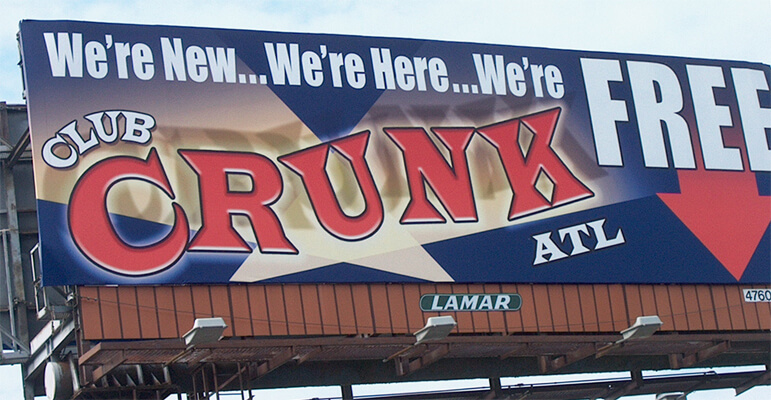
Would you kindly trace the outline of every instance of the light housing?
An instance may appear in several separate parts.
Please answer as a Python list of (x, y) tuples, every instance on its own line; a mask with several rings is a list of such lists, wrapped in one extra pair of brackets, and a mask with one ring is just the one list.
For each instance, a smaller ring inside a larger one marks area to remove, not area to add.
[(652, 336), (663, 324), (661, 320), (656, 314), (652, 316), (642, 316), (638, 317), (633, 325), (620, 332), (623, 337), (621, 341), (626, 341), (632, 339), (643, 339)]
[(446, 338), (453, 329), (458, 325), (452, 316), (438, 316), (436, 317), (429, 317), (425, 326), (418, 331), (414, 333), (416, 340), (416, 345), (427, 341), (440, 340)]
[(205, 343), (212, 343), (216, 342), (221, 338), (224, 331), (227, 327), (223, 318), (217, 317), (212, 318), (197, 318), (194, 322), (193, 327), (191, 330), (184, 334), (183, 338), (187, 346), (192, 346)]

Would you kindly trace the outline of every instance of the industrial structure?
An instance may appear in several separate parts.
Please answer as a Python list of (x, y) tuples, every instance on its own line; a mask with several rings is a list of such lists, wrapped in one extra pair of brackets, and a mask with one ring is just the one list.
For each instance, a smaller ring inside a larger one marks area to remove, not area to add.
[[(352, 399), (356, 384), (475, 378), (489, 378), (489, 388), (441, 393), (445, 398), (614, 399), (629, 395), (735, 388), (737, 394), (771, 382), (771, 243), (769, 230), (771, 154), (749, 149), (767, 136), (770, 101), (768, 65), (600, 54), (420, 41), (95, 24), (60, 21), (24, 21), (21, 41), (28, 105), (0, 104), (0, 157), (2, 161), (2, 288), (0, 322), (4, 364), (21, 364), (26, 399), (45, 394), (54, 399), (106, 399), (219, 398), (220, 392), (237, 392), (250, 399), (252, 389), (340, 385), (343, 399)], [(702, 172), (697, 185), (732, 185), (748, 177), (761, 211), (753, 211), (745, 190), (731, 186), (735, 207), (750, 209), (749, 223), (737, 216), (738, 230), (759, 232), (747, 249), (734, 234), (727, 251), (697, 230), (674, 198), (690, 188), (685, 182)], [(725, 150), (740, 152), (741, 173), (723, 171), (709, 154), (704, 110), (724, 107), (745, 128), (726, 134)], [(645, 80), (655, 89), (650, 107), (659, 126), (667, 126), (667, 151), (655, 162), (655, 145), (626, 142), (624, 122), (636, 123), (643, 132)], [(544, 385), (501, 386), (500, 377), (627, 371), (629, 379)], [(676, 147), (679, 122), (655, 105), (671, 105), (672, 87), (689, 86), (681, 114), (696, 144), (694, 165)], [(757, 371), (646, 377), (642, 371), (763, 364)], [(698, 84), (681, 74), (711, 78), (715, 69), (732, 78), (730, 86), (712, 80), (717, 99), (700, 100)], [(357, 93), (373, 89), (374, 96), (345, 127), (328, 122), (362, 102)], [(466, 84), (450, 54), (466, 52), (480, 84)], [(596, 137), (608, 121), (619, 129), (618, 157)], [(529, 194), (512, 175), (540, 156)], [(522, 163), (515, 168), (502, 139), (514, 125)], [(593, 132), (595, 153), (563, 156)], [(510, 74), (499, 94), (490, 72), (499, 66)], [(623, 118), (618, 109), (623, 99), (636, 102), (636, 118)], [(255, 42), (268, 59), (262, 62), (238, 44)], [(625, 78), (614, 76), (615, 64), (632, 81), (630, 91), (618, 90)], [(504, 205), (499, 223), (488, 219), (494, 205)], [(369, 76), (393, 56), (393, 70)], [(268, 121), (248, 129), (229, 121)], [(387, 398), (431, 398), (437, 394), (413, 394)], [(217, 79), (216, 56), (226, 57)], [(337, 73), (324, 68), (337, 57)], [(307, 71), (293, 71), (295, 57)], [(284, 103), (298, 116), (289, 118)]]

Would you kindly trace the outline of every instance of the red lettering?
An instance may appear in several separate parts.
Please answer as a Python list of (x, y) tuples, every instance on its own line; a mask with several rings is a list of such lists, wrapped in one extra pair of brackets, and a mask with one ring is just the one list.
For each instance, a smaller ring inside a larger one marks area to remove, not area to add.
[(74, 242), (85, 256), (98, 265), (113, 272), (129, 275), (144, 275), (162, 270), (174, 264), (183, 253), (188, 242), (189, 228), (185, 213), (177, 203), (173, 203), (175, 221), (170, 232), (162, 240), (147, 246), (132, 246), (124, 242), (119, 236), (111, 223), (105, 200), (111, 187), (120, 181), (129, 180), (143, 180), (159, 188), (173, 200), (175, 197), (156, 151), (152, 148), (146, 160), (125, 156), (112, 157), (97, 163), (83, 174), (73, 189), (68, 212), (69, 224)]
[[(514, 195), (510, 209), (508, 219), (513, 220), (550, 208), (593, 196), (592, 192), (577, 179), (572, 174), (553, 150), (551, 144), (560, 112), (560, 107), (546, 111), (480, 128), (476, 130), (497, 149)], [(523, 151), (518, 141), (522, 124), (533, 133), (532, 141), (527, 149)], [(550, 197), (535, 188), (541, 173), (545, 173), (552, 186)]]
[[(128, 275), (146, 275), (168, 268), (180, 259), (187, 248), (192, 251), (251, 252), (253, 247), (233, 227), (232, 217), (239, 214), (249, 219), (260, 253), (299, 254), (298, 250), (288, 239), (277, 215), (272, 208), (283, 192), (283, 180), (276, 164), (265, 156), (256, 153), (198, 150), (177, 150), (197, 175), (201, 210), (201, 228), (190, 241), (188, 220), (180, 205), (172, 201), (175, 220), (167, 234), (150, 244), (131, 244), (123, 240), (114, 227), (105, 201), (113, 185), (126, 180), (144, 181), (157, 187), (173, 201), (175, 196), (156, 150), (151, 149), (146, 159), (123, 156), (108, 158), (95, 164), (82, 175), (73, 189), (68, 210), (68, 221), (74, 243), (87, 258), (106, 270)], [(554, 109), (478, 128), (466, 127), (432, 128), (433, 135), (445, 148), (440, 148), (424, 128), (385, 128), (385, 133), (402, 152), (410, 198), (400, 220), (401, 224), (446, 223), (446, 218), (428, 198), (429, 187), (454, 223), (477, 222), (478, 217), (470, 176), (467, 150), (476, 131), (497, 150), (513, 194), (507, 219), (512, 220), (592, 196), (592, 192), (575, 177), (551, 147), (561, 109)], [(363, 240), (375, 234), (384, 222), (385, 212), (382, 200), (365, 156), (369, 143), (370, 131), (363, 131), (349, 136), (282, 156), (277, 159), (301, 178), (319, 224), (334, 237), (349, 241)], [(365, 208), (357, 215), (348, 215), (339, 202), (327, 171), (328, 159), (334, 150), (351, 169)], [(248, 178), (252, 185), (244, 190), (236, 190), (228, 181), (236, 175)]]
[(452, 165), (448, 163), (422, 128), (386, 128), (385, 132), (399, 147), (403, 153), (410, 194), (410, 201), (400, 221), (402, 224), (413, 223), (445, 223), (445, 219), (428, 199), (425, 184), (429, 185), (454, 222), (476, 222), (478, 218), (472, 190), (466, 154), (466, 150), (474, 133), (474, 128), (433, 128), (432, 131), (441, 141), (449, 151)]
[[(243, 215), (249, 218), (253, 228), (258, 227), (255, 232), (259, 248), (262, 253), (285, 253), (298, 254), (297, 250), (285, 235), (279, 219), (270, 207), (279, 199), (283, 189), (281, 176), (276, 166), (264, 156), (252, 153), (187, 150), (179, 150), (179, 153), (198, 175), (202, 224), (200, 231), (195, 235), (190, 245), (189, 250), (235, 251), (252, 252), (251, 248), (232, 226), (231, 215)], [(247, 192), (236, 192), (229, 189), (228, 174), (243, 174), (252, 179), (253, 189)]]
[[(335, 237), (351, 241), (364, 239), (375, 233), (383, 223), (384, 217), (383, 205), (367, 162), (364, 158), (370, 134), (368, 130), (329, 143), (316, 146), (291, 154), (280, 157), (279, 161), (291, 169), (301, 177), (316, 217), (322, 227)], [(349, 216), (344, 213), (336, 197), (326, 170), (327, 161), (330, 148), (334, 148), (350, 163), (365, 203), (364, 211), (357, 216)]]

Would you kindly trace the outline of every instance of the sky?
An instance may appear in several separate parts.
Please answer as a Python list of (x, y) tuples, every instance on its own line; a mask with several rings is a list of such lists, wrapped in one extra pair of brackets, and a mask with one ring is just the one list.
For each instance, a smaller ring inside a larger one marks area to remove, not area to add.
[[(195, 26), (293, 32), (327, 33), (443, 40), (568, 49), (679, 56), (759, 62), (771, 65), (771, 0), (709, 0), (679, 1), (643, 0), (482, 1), (441, 0), (415, 1), (381, 0), (376, 1), (322, 0), (284, 2), (275, 0), (188, 1), (178, 0), (82, 1), (0, 0), (0, 100), (12, 104), (23, 104), (21, 75), (16, 37), (19, 21), (25, 19), (60, 19), (126, 23)], [(17, 367), (0, 367), (0, 398), (20, 398), (20, 376)], [(733, 397), (733, 390), (695, 393), (688, 399), (720, 399)], [(744, 400), (771, 398), (771, 388), (755, 388), (738, 398)]]

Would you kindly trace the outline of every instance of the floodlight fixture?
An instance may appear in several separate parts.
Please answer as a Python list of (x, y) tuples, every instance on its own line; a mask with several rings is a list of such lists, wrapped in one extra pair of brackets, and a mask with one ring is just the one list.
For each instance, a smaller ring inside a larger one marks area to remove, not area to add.
[(663, 324), (660, 318), (656, 315), (650, 316), (641, 316), (637, 317), (635, 323), (631, 326), (621, 331), (622, 338), (614, 342), (600, 348), (595, 355), (595, 358), (599, 358), (603, 356), (613, 349), (620, 347), (628, 340), (636, 339), (644, 339), (653, 335)]
[(227, 327), (223, 318), (217, 317), (212, 318), (197, 318), (194, 322), (193, 327), (191, 330), (184, 334), (183, 338), (187, 347), (207, 343), (212, 343), (216, 342), (221, 338), (224, 331)]
[(633, 339), (643, 339), (652, 336), (663, 324), (660, 318), (656, 315), (650, 316), (642, 316), (638, 317), (633, 325), (626, 329), (620, 332), (623, 337), (618, 343)]
[(413, 344), (405, 347), (397, 352), (382, 360), (383, 362), (387, 362), (410, 351), (419, 345), (427, 341), (432, 341), (441, 340), (447, 337), (452, 330), (458, 325), (452, 316), (439, 316), (437, 317), (429, 317), (424, 327), (414, 333), (417, 341)]
[(438, 316), (436, 317), (428, 317), (425, 327), (414, 333), (416, 340), (416, 345), (428, 341), (440, 340), (446, 338), (453, 329), (458, 325), (452, 316)]

